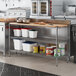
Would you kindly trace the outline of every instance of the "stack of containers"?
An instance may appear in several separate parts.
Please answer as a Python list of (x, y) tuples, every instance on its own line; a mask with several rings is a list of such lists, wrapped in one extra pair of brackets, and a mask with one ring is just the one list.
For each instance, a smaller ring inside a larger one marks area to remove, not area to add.
[[(32, 52), (33, 52), (33, 47), (37, 45), (37, 43), (35, 42), (31, 42), (29, 41), (23, 42), (23, 40), (19, 39), (13, 39), (14, 45), (14, 49), (17, 50), (22, 50), (23, 48), (23, 51)], [(15, 28), (13, 29), (14, 33), (14, 37), (15, 36), (21, 37), (19, 36), (32, 38), (37, 38), (37, 35), (38, 31), (34, 30), (33, 30), (30, 28)]]
[(58, 49), (54, 49), (54, 54), (55, 58), (57, 56), (64, 56), (65, 54), (65, 44), (67, 43), (59, 43), (59, 49), (57, 50)]
[(22, 37), (26, 37), (33, 38), (37, 38), (37, 35), (38, 31), (34, 30), (31, 29), (33, 28), (21, 28), (22, 32)]
[(14, 33), (14, 36), (19, 36), (32, 38), (37, 38), (38, 31), (34, 30), (31, 29), (33, 28), (15, 28), (13, 29)]
[(59, 47), (61, 51), (61, 56), (64, 56), (65, 54), (65, 44), (67, 43), (59, 43)]
[[(23, 40), (16, 38), (18, 39), (13, 39), (14, 45), (14, 49), (17, 50), (22, 50), (22, 44)], [(21, 28), (13, 28), (14, 34), (14, 36), (18, 36), (18, 37), (22, 36)]]

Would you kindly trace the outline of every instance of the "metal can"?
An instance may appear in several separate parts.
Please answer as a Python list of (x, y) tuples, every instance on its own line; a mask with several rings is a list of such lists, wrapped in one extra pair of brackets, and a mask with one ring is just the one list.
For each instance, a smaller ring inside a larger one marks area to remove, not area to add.
[(46, 50), (46, 55), (52, 55), (53, 53), (53, 48), (51, 47), (47, 47)]
[(45, 53), (45, 46), (44, 45), (40, 45), (40, 53)]
[(55, 57), (60, 56), (61, 56), (61, 50), (59, 49), (54, 49), (54, 55)]
[(38, 46), (34, 46), (33, 49), (33, 53), (38, 53)]
[(46, 55), (52, 55), (53, 57), (54, 53), (54, 49), (57, 47), (53, 46), (51, 47), (46, 47)]

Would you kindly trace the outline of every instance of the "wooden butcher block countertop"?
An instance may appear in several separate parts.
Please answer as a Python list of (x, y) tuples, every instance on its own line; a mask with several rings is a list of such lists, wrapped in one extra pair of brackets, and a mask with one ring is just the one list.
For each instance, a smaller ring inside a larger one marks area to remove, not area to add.
[(34, 26), (47, 27), (65, 27), (69, 26), (71, 22), (68, 20), (54, 20), (42, 19), (30, 19), (30, 23), (29, 24), (23, 23), (12, 22), (9, 24), (14, 25), (21, 25), (26, 26), (24, 25), (29, 26)]
[(0, 18), (0, 22), (16, 22), (16, 18)]
[[(34, 19), (30, 19), (30, 23), (29, 24), (23, 23), (18, 23), (16, 22), (16, 18), (0, 18), (0, 22), (7, 22), (11, 24), (12, 25), (23, 25), (30, 26), (34, 26), (47, 27), (66, 27), (70, 25), (70, 21), (68, 20), (55, 20), (41, 19), (38, 20)], [(37, 21), (38, 21), (38, 22), (37, 23)]]
[(34, 26), (47, 27), (68, 27), (70, 25), (64, 24), (44, 24), (46, 25), (32, 23), (27, 24), (23, 23), (12, 22), (9, 24), (13, 25), (17, 25), (28, 26)]

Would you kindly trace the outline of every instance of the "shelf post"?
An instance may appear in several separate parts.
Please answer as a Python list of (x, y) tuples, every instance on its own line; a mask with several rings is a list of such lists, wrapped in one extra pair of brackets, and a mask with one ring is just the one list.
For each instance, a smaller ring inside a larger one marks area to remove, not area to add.
[[(56, 27), (56, 55), (58, 55), (58, 27)], [(56, 66), (58, 66), (58, 56), (56, 56)]]
[(10, 52), (10, 23), (9, 26), (9, 57), (11, 55)]
[(67, 63), (70, 61), (70, 24), (68, 27), (68, 52)]

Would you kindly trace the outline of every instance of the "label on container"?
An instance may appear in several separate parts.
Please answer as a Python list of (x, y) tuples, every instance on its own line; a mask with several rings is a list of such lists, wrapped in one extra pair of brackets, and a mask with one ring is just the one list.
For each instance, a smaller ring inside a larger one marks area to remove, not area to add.
[(54, 48), (52, 47), (47, 47), (46, 50), (46, 55), (54, 55)]

